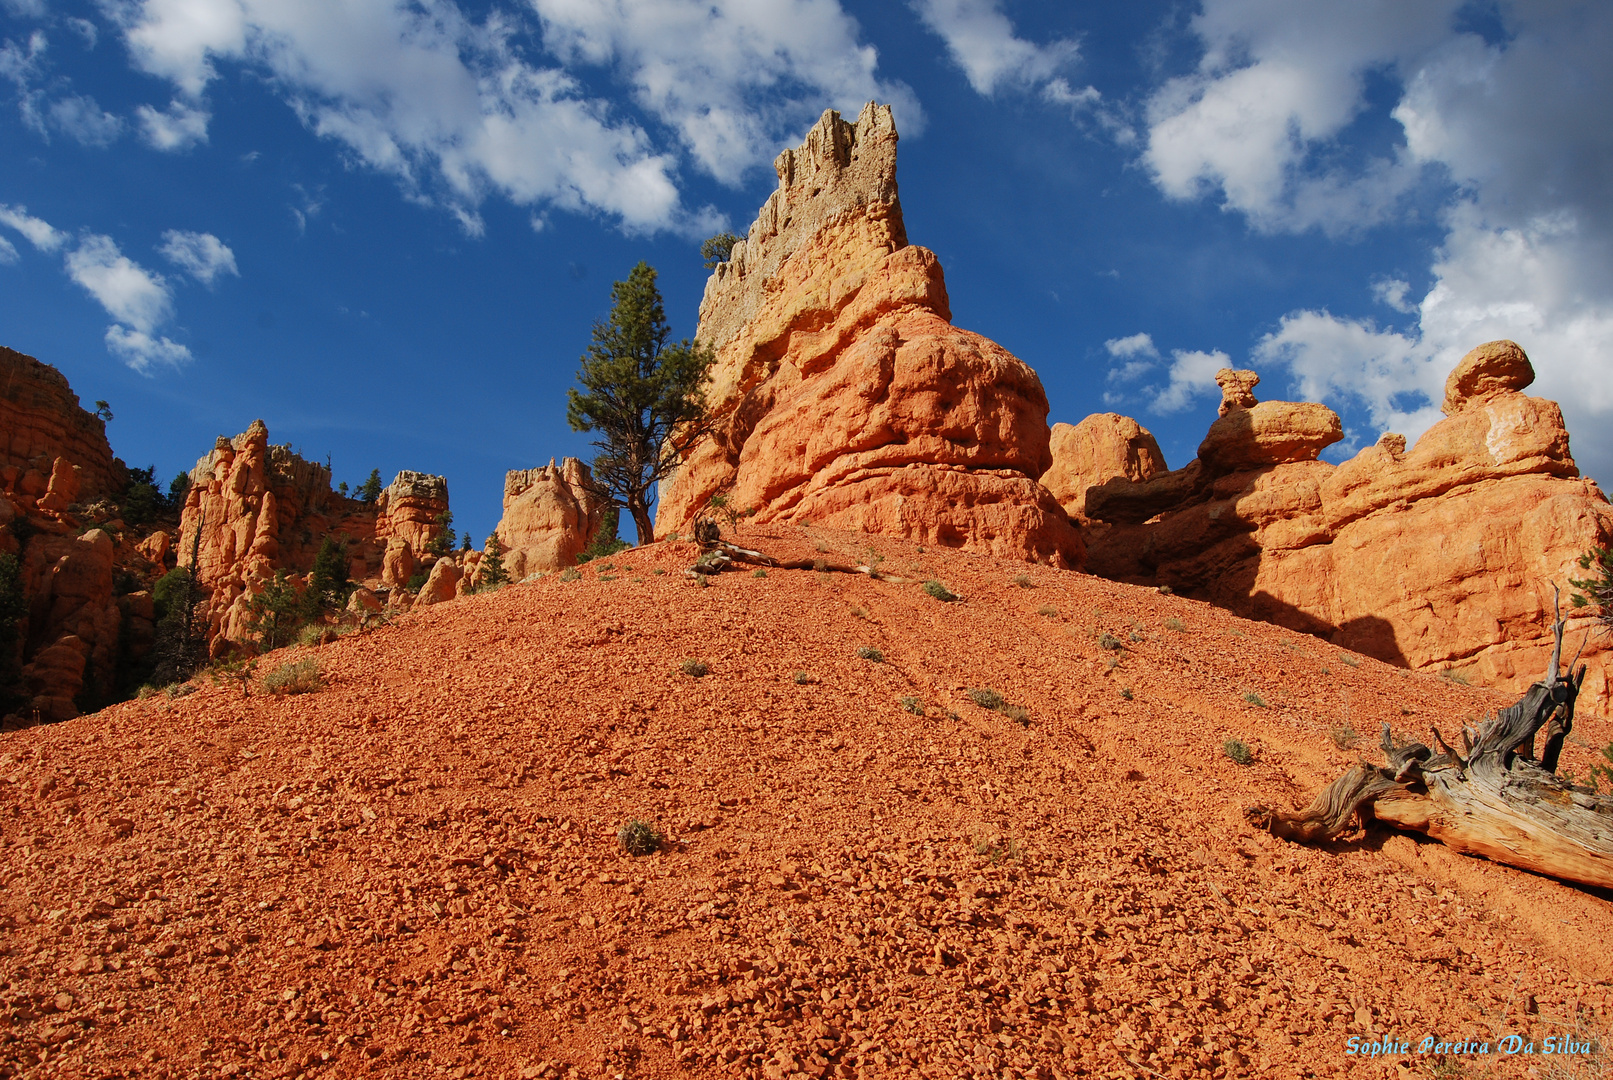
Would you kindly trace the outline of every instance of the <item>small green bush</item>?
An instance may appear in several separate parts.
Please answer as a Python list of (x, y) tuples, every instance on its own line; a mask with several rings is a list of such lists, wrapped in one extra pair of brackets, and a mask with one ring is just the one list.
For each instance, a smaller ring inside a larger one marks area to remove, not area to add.
[(581, 572), (574, 568), (567, 568), (558, 575), (561, 582), (570, 582), (578, 580), (582, 577)]
[(910, 696), (905, 696), (901, 698), (901, 704), (904, 710), (916, 715), (923, 716), (925, 713), (925, 709), (922, 703), (918, 698)]
[(709, 667), (703, 662), (693, 659), (684, 659), (679, 666), (679, 670), (684, 674), (696, 678), (703, 677), (709, 673)]
[(885, 658), (882, 652), (878, 649), (872, 646), (862, 646), (857, 649), (857, 657), (877, 663), (883, 662)]
[(1110, 633), (1106, 631), (1100, 634), (1098, 638), (1098, 643), (1100, 647), (1107, 650), (1116, 651), (1123, 649), (1124, 645), (1122, 641)]
[(798, 685), (808, 685), (816, 680), (808, 673), (804, 671), (796, 671), (793, 676), (793, 681)]
[(923, 583), (922, 588), (926, 594), (942, 602), (954, 602), (960, 598), (953, 593), (942, 583), (937, 580), (932, 579)]
[(1256, 693), (1252, 691), (1244, 694), (1244, 700), (1248, 703), (1258, 708), (1268, 708), (1267, 703)]
[(1037, 614), (1044, 617), (1052, 619), (1057, 619), (1059, 614), (1056, 608), (1051, 606), (1043, 606), (1037, 609)]
[(326, 628), (319, 624), (312, 624), (302, 627), (297, 636), (297, 643), (305, 647), (316, 647), (320, 645)]
[(316, 660), (311, 656), (303, 659), (282, 664), (263, 678), (262, 683), (265, 692), (280, 694), (297, 694), (317, 691), (323, 687), (323, 680)]
[(1330, 738), (1339, 749), (1344, 750), (1352, 748), (1359, 737), (1347, 720), (1346, 720), (1343, 724), (1334, 724), (1329, 731)]
[(665, 574), (664, 568), (657, 567), (652, 569), (651, 573), (656, 576), (661, 576)]
[(1024, 589), (1035, 588), (1034, 582), (1027, 574), (1020, 574), (1015, 576), (1011, 579), (1013, 583)]
[(1184, 623), (1178, 618), (1173, 617), (1165, 620), (1164, 628), (1175, 631), (1181, 631), (1185, 629)]
[(993, 710), (1001, 708), (1005, 702), (1003, 695), (990, 688), (968, 689), (965, 694), (978, 706)]
[(1134, 696), (1132, 689), (1128, 686), (1121, 688), (1120, 695), (1127, 700), (1133, 700)]
[(849, 610), (853, 616), (859, 619), (867, 619), (869, 614), (867, 610), (859, 606), (854, 606)]
[(1342, 662), (1353, 668), (1359, 668), (1360, 664), (1360, 659), (1346, 654), (1339, 657)]
[(759, 568), (754, 570), (752, 576), (754, 578), (764, 578), (768, 577), (767, 570)]
[(630, 856), (639, 857), (651, 855), (660, 849), (664, 843), (664, 838), (652, 824), (633, 818), (623, 825), (618, 832), (618, 840), (622, 850)]
[(1247, 745), (1238, 739), (1227, 739), (1223, 745), (1223, 750), (1228, 758), (1241, 765), (1250, 765), (1253, 761), (1253, 754)]

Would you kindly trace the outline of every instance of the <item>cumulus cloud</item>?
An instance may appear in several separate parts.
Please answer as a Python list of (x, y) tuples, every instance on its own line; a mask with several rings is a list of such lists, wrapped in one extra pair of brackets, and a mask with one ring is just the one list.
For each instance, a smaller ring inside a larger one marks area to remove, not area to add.
[(1194, 399), (1209, 394), (1219, 396), (1219, 388), (1215, 381), (1215, 375), (1220, 369), (1231, 366), (1229, 355), (1223, 351), (1173, 350), (1168, 385), (1156, 390), (1150, 406), (1157, 413), (1180, 412), (1190, 407)]
[(519, 13), (500, 6), (476, 21), (451, 0), (399, 4), (392, 0), (129, 0), (113, 9), (137, 67), (169, 81), (176, 96), (166, 111), (147, 105), (138, 114), (148, 141), (161, 149), (181, 149), (207, 137), (207, 89), (226, 62), (262, 70), (311, 131), (340, 143), (354, 161), (396, 177), (408, 196), (444, 204), (472, 236), (482, 228), (478, 204), (495, 193), (521, 206), (549, 205), (612, 215), (630, 230), (696, 229), (711, 216), (683, 207), (676, 183), (678, 152), (659, 148), (638, 124), (589, 93), (565, 65), (603, 67), (632, 86), (636, 103), (675, 134), (699, 167), (728, 182), (768, 159), (827, 103), (854, 111), (870, 97), (892, 100), (910, 133), (919, 121), (916, 101), (904, 86), (876, 78), (877, 56), (836, 0), (618, 0), (526, 0), (556, 65), (530, 52)]
[(43, 220), (28, 214), (25, 206), (0, 205), (0, 223), (20, 233), (36, 248), (42, 251), (55, 252), (67, 241), (67, 235)]
[(121, 135), (124, 124), (122, 119), (101, 109), (92, 97), (85, 95), (75, 95), (59, 99), (50, 105), (48, 112), (52, 127), (86, 146), (103, 147), (110, 145)]
[[(1079, 56), (1079, 43), (1060, 39), (1041, 46), (1018, 37), (1013, 25), (1001, 9), (1000, 0), (909, 0), (922, 22), (945, 41), (950, 57), (957, 63), (976, 92), (990, 96), (1001, 86), (1033, 87), (1050, 83), (1061, 70), (1073, 64)], [(1073, 96), (1066, 81), (1059, 79), (1060, 96)]]
[(168, 230), (162, 234), (163, 243), (157, 251), (200, 283), (210, 286), (222, 275), (240, 276), (233, 251), (215, 236), (208, 233)]
[(795, 140), (826, 104), (854, 115), (867, 100), (890, 102), (903, 133), (916, 135), (924, 121), (916, 98), (904, 84), (877, 77), (878, 50), (859, 41), (859, 25), (843, 11), (838, 0), (785, 0), (763, 4), (748, 0), (636, 0), (601, 3), (596, 0), (528, 0), (542, 21), (545, 45), (568, 63), (609, 66), (631, 85), (636, 103), (675, 131), (699, 167), (725, 183), (736, 183), (751, 167), (771, 161), (784, 142)]
[(65, 263), (69, 277), (92, 295), (113, 318), (144, 333), (173, 316), (172, 294), (164, 278), (143, 268), (125, 256), (114, 241), (106, 235), (88, 234), (66, 256)]
[(1129, 336), (1107, 340), (1104, 347), (1111, 357), (1125, 362), (1116, 367), (1111, 367), (1106, 377), (1109, 382), (1129, 382), (1139, 378), (1155, 367), (1160, 354), (1149, 333), (1141, 332)]
[(189, 361), (192, 355), (186, 346), (174, 342), (166, 337), (154, 337), (148, 333), (113, 324), (107, 330), (105, 340), (109, 351), (120, 358), (133, 369), (143, 374), (150, 374), (150, 369), (159, 365), (178, 367)]
[(207, 140), (207, 129), (211, 113), (204, 107), (176, 99), (171, 101), (167, 109), (160, 111), (148, 105), (141, 105), (136, 110), (145, 140), (155, 149), (173, 152), (182, 151)]
[[(1397, 329), (1314, 309), (1291, 312), (1256, 346), (1255, 360), (1288, 367), (1305, 396), (1363, 408), (1376, 426), (1415, 438), (1437, 418), (1445, 374), (1468, 349), (1487, 340), (1512, 337), (1528, 351), (1539, 375), (1533, 391), (1561, 402), (1583, 470), (1613, 478), (1613, 391), (1604, 375), (1613, 363), (1613, 127), (1605, 122), (1613, 103), (1613, 6), (1592, 3), (1502, 4), (1503, 34), (1493, 43), (1457, 28), (1455, 2), (1376, 5), (1370, 17), (1334, 5), (1253, 0), (1210, 0), (1192, 26), (1206, 52), (1195, 73), (1167, 83), (1152, 97), (1146, 162), (1161, 190), (1175, 198), (1216, 198), (1261, 229), (1350, 231), (1390, 218), (1414, 176), (1444, 178), (1443, 240), (1431, 258), (1432, 287), (1419, 302), (1398, 275), (1369, 283), (1376, 301), (1416, 317), (1415, 326)], [(1376, 159), (1322, 151), (1348, 149), (1348, 126), (1367, 106), (1364, 88), (1369, 71), (1391, 75), (1399, 95), (1389, 114), (1403, 132), (1404, 146)]]

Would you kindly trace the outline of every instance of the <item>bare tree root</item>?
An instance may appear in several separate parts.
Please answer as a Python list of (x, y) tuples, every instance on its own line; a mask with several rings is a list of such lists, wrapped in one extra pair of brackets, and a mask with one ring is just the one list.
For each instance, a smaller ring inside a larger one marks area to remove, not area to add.
[[(1461, 753), (1448, 744), (1436, 728), (1431, 731), (1438, 752), (1416, 741), (1397, 746), (1386, 723), (1380, 740), (1388, 764), (1378, 767), (1362, 761), (1318, 795), (1307, 809), (1292, 812), (1256, 806), (1247, 811), (1248, 820), (1280, 837), (1303, 843), (1319, 843), (1341, 834), (1354, 817), (1363, 822), (1372, 819), (1427, 835), (1455, 849), (1565, 880), (1613, 889), (1613, 800), (1567, 782), (1555, 775), (1562, 745), (1572, 729), (1575, 704), (1586, 668), (1560, 673), (1564, 621), (1558, 615), (1550, 670), (1513, 705), (1496, 712), (1475, 731), (1463, 728)], [(1534, 754), (1536, 735), (1545, 734), (1539, 757)]]

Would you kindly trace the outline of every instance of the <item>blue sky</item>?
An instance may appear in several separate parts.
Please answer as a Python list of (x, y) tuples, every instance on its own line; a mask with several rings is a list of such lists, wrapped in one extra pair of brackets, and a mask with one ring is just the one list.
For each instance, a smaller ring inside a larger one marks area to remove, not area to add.
[(1522, 342), (1540, 372), (1535, 391), (1563, 402), (1583, 471), (1613, 479), (1613, 4), (1203, 0), (1202, 4), (920, 0), (0, 0), (0, 342), (61, 368), (84, 402), (110, 401), (114, 452), (167, 478), (254, 419), (349, 482), (407, 467), (448, 476), (457, 524), (480, 539), (497, 523), (504, 471), (593, 451), (564, 421), (565, 392), (615, 281), (642, 258), (657, 267), (676, 335), (692, 335), (704, 278), (698, 240), (724, 226), (743, 231), (775, 182), (769, 162), (830, 106), (853, 114), (868, 98), (893, 103), (901, 136), (899, 180), (910, 239), (941, 255), (957, 324), (995, 338), (1039, 371), (1058, 421), (1110, 410), (1136, 416), (1158, 436), (1172, 467), (1186, 463), (1215, 413), (1214, 369), (1227, 363), (1261, 372), (1260, 397), (1325, 400), (1344, 415), (1347, 441), (1326, 455), (1335, 461), (1393, 429), (1415, 438), (1434, 419), (1447, 370), (1471, 346), (1503, 335)]

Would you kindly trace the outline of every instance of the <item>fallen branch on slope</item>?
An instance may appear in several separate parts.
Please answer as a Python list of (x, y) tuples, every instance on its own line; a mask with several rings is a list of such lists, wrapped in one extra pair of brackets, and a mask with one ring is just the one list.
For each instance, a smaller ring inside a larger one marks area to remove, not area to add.
[(914, 580), (878, 571), (873, 566), (832, 563), (822, 559), (779, 560), (759, 551), (739, 547), (722, 539), (716, 522), (699, 518), (695, 523), (695, 540), (704, 551), (693, 567), (685, 572), (691, 576), (710, 576), (748, 566), (840, 573), (860, 573), (877, 580), (899, 583), (910, 583)]

